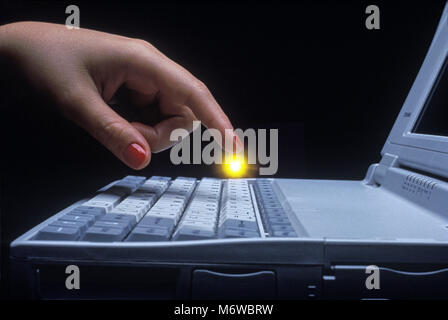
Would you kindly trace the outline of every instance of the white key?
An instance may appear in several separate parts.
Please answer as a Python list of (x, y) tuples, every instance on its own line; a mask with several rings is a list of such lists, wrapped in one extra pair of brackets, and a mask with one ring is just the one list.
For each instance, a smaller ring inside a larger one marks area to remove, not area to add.
[(191, 227), (195, 227), (199, 229), (214, 231), (215, 227), (215, 225), (207, 222), (197, 221), (183, 221), (180, 227), (190, 226)]

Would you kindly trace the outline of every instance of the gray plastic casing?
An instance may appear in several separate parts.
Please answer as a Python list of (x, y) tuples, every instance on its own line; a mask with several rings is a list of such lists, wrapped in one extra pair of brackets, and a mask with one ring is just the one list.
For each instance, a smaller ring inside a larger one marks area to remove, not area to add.
[(382, 150), (382, 155), (390, 154), (396, 156), (399, 164), (401, 164), (445, 177), (448, 177), (448, 137), (421, 134), (413, 133), (412, 130), (422, 111), (434, 85), (438, 78), (439, 73), (446, 59), (448, 48), (448, 8), (446, 5), (436, 32), (425, 59), (416, 78), (412, 87), (396, 120), (392, 130)]

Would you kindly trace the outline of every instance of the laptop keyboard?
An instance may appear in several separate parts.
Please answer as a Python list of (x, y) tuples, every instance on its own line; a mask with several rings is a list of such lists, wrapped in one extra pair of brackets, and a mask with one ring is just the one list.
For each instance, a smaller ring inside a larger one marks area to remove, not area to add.
[(45, 225), (34, 235), (34, 240), (113, 242), (127, 241), (133, 242), (195, 240), (208, 239), (233, 238), (287, 237), (297, 237), (285, 211), (275, 194), (271, 182), (266, 179), (226, 179), (204, 178), (199, 181), (195, 178), (179, 177), (173, 180), (168, 177), (153, 176), (149, 179), (137, 176), (128, 176), (97, 194), (89, 200), (71, 210), (56, 220)]

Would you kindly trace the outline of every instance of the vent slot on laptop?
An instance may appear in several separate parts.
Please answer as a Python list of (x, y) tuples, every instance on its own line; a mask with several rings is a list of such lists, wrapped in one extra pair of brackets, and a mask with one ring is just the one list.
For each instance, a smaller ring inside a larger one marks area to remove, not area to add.
[[(443, 177), (435, 174), (414, 168), (409, 167), (405, 165), (399, 165), (399, 168), (409, 171), (411, 171), (419, 175), (425, 176), (428, 178), (423, 178), (420, 176), (409, 174), (409, 177), (420, 178), (418, 179), (423, 180), (428, 183), (433, 183), (437, 184), (438, 182), (437, 180), (448, 183), (448, 178)], [(436, 188), (434, 186), (432, 189)]]
[(437, 184), (437, 182), (431, 179), (425, 178), (412, 174), (408, 174), (405, 178), (402, 184), (402, 190), (411, 194), (419, 197), (425, 199), (430, 200), (433, 191)]

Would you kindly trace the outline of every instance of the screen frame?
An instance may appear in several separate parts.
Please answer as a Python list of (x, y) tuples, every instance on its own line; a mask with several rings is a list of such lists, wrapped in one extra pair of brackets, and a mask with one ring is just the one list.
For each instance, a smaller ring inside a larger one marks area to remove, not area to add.
[[(440, 87), (442, 84), (442, 78), (446, 76), (445, 81), (446, 83), (448, 79), (448, 55), (446, 55), (444, 62), (434, 83), (423, 107), (421, 110), (420, 114), (416, 117), (416, 121), (414, 123), (412, 127), (411, 134), (418, 134), (443, 137), (448, 137), (448, 133), (446, 134), (435, 134), (427, 133), (419, 131), (419, 127), (424, 120), (426, 114), (432, 106), (432, 102), (437, 92), (440, 92)], [(447, 101), (446, 101), (448, 106), (448, 99)], [(445, 89), (448, 90), (448, 87)]]
[(448, 177), (448, 137), (417, 133), (413, 131), (416, 124), (419, 120), (421, 114), (425, 109), (433, 91), (433, 87), (438, 84), (439, 77), (447, 59), (448, 47), (448, 4), (446, 4), (436, 32), (425, 59), (388, 138), (381, 153), (384, 157), (385, 154), (393, 155), (398, 157), (398, 162), (408, 166), (438, 174)]

